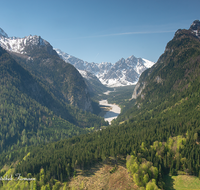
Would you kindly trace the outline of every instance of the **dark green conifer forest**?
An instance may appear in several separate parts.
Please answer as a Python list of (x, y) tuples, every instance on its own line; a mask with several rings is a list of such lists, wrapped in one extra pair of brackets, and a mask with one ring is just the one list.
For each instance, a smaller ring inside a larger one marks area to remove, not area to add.
[(99, 129), (103, 125), (107, 125), (103, 119), (92, 114), (74, 107), (57, 98), (35, 77), (22, 67), (4, 50), (0, 47), (0, 73), (1, 77), (0, 84), (0, 100), (1, 104), (0, 115), (0, 122), (1, 126), (0, 131), (0, 137), (1, 141), (0, 148), (1, 153), (10, 150), (14, 150), (24, 146), (43, 144), (50, 142), (68, 138), (77, 135), (87, 133), (95, 129)]

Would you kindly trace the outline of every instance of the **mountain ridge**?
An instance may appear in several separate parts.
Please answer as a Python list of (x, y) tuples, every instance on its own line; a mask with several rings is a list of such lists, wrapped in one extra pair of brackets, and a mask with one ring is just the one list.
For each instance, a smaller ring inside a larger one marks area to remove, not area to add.
[(135, 84), (138, 80), (141, 73), (145, 70), (153, 65), (154, 63), (148, 60), (141, 58), (137, 58), (132, 55), (126, 59), (122, 58), (114, 64), (107, 62), (97, 63), (84, 61), (80, 59), (63, 52), (58, 49), (53, 49), (50, 43), (43, 39), (39, 36), (35, 35), (34, 36), (30, 35), (23, 38), (14, 37), (10, 37), (0, 28), (0, 46), (10, 52), (28, 56), (27, 60), (28, 59), (32, 59), (32, 53), (35, 46), (41, 49), (45, 48), (48, 53), (52, 55), (58, 55), (66, 62), (72, 64), (76, 68), (80, 70), (84, 70), (90, 72), (96, 76), (100, 80), (102, 84), (109, 87), (113, 87), (131, 85)]
[(127, 58), (128, 59), (121, 58), (120, 60), (113, 64), (113, 63), (106, 62), (98, 63), (91, 62), (91, 63), (87, 62), (63, 52), (59, 49), (55, 49), (58, 54), (64, 61), (68, 62), (73, 65), (78, 69), (81, 70), (85, 70), (92, 73), (93, 74), (105, 85), (109, 87), (113, 87), (131, 85), (136, 84), (142, 72), (148, 68), (154, 65), (155, 63), (143, 58), (137, 58), (133, 55)]
[(9, 37), (1, 28), (0, 46), (9, 52), (15, 60), (17, 60), (20, 64), (34, 75), (41, 79), (51, 90), (54, 95), (62, 99), (66, 102), (74, 106), (76, 106), (84, 110), (92, 112), (93, 110), (89, 92), (83, 78), (74, 66), (63, 61), (56, 52), (53, 48), (50, 43), (43, 39), (39, 36), (35, 35), (34, 36), (30, 35), (23, 38)]
[(7, 37), (8, 39), (8, 35), (4, 32), (4, 30), (0, 28), (0, 36)]
[[(171, 55), (177, 56), (176, 54), (179, 48), (180, 53), (178, 54), (182, 53), (182, 49), (184, 50), (183, 48), (187, 42), (186, 40), (182, 42), (181, 40), (185, 38), (186, 38), (189, 40), (193, 39), (192, 40), (194, 41), (195, 37), (198, 42), (200, 39), (200, 35), (198, 35), (200, 30), (200, 21), (197, 20), (193, 22), (188, 30), (184, 29), (179, 29), (176, 31), (173, 39), (167, 43), (164, 53), (160, 56), (156, 64), (152, 67), (148, 69), (143, 73), (142, 74), (134, 90), (132, 97), (132, 99), (136, 99), (141, 95), (144, 99), (144, 92), (142, 95), (142, 92), (146, 87), (149, 82), (149, 80), (153, 80), (154, 82), (162, 84), (165, 79), (162, 79), (161, 75), (160, 75), (154, 76), (154, 75), (153, 73), (159, 69), (162, 69), (161, 65), (163, 65), (164, 61), (162, 60), (166, 59), (167, 56)], [(167, 67), (167, 63), (165, 63), (163, 67)], [(193, 51), (194, 47), (193, 49), (192, 47), (190, 51)], [(156, 77), (153, 79), (151, 76), (152, 76)], [(170, 62), (170, 60), (167, 61)], [(182, 69), (184, 68), (179, 68)]]

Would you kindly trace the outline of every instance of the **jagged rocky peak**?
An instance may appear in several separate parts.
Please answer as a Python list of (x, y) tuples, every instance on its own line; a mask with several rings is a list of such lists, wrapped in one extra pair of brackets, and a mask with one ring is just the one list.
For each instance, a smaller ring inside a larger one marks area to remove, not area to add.
[(31, 49), (32, 51), (32, 47), (35, 46), (42, 47), (46, 47), (46, 48), (50, 54), (55, 54), (53, 50), (53, 48), (47, 41), (43, 39), (39, 36), (35, 35), (34, 36), (30, 35), (23, 38), (15, 37), (8, 37), (8, 36), (0, 27), (0, 46), (9, 51), (22, 54), (28, 54)]
[(0, 37), (3, 37), (1, 36), (8, 38), (8, 36), (1, 27), (0, 29)]
[(191, 24), (190, 29), (191, 30), (199, 30), (200, 28), (200, 21), (198, 20), (196, 20)]
[(189, 30), (190, 30), (196, 34), (196, 36), (200, 38), (200, 21), (199, 20), (195, 20), (191, 25)]
[(130, 61), (134, 61), (137, 62), (138, 57), (137, 59), (134, 55), (132, 55), (125, 60), (128, 61), (126, 60)]
[(125, 61), (124, 57), (123, 59), (122, 57), (118, 62), (124, 63)]
[(87, 62), (72, 56), (57, 49), (55, 49), (61, 58), (67, 62), (73, 65), (78, 69), (87, 71), (95, 75), (102, 83), (103, 84), (110, 87), (114, 87), (127, 85), (131, 85), (135, 84), (138, 80), (139, 76), (142, 72), (148, 68), (149, 68), (155, 64), (155, 63), (143, 58), (136, 58), (136, 57), (132, 55), (126, 59), (122, 58), (120, 60), (113, 64), (108, 62), (96, 63), (92, 62), (92, 63)]
[(42, 40), (41, 36), (33, 35), (35, 36), (30, 35), (24, 38), (25, 39), (24, 43), (25, 41), (25, 44), (30, 43), (32, 45), (37, 45), (42, 46), (50, 44), (49, 43), (43, 39)]

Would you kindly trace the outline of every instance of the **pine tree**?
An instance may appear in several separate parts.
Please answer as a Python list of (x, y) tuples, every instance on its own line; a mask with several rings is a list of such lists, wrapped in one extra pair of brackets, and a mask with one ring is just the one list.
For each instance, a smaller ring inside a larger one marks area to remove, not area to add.
[(200, 169), (199, 171), (199, 181), (200, 179)]

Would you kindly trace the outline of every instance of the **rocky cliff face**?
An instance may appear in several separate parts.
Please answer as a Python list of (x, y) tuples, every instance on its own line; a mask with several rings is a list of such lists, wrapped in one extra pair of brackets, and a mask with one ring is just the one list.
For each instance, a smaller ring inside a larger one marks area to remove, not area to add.
[(143, 83), (138, 82), (135, 87), (134, 90), (133, 94), (132, 95), (132, 99), (136, 99), (137, 97), (141, 95), (143, 89), (145, 88), (146, 82), (141, 82)]
[(199, 39), (200, 37), (200, 21), (199, 20), (195, 20), (190, 27), (190, 29), (189, 30), (193, 32)]

